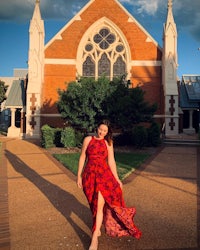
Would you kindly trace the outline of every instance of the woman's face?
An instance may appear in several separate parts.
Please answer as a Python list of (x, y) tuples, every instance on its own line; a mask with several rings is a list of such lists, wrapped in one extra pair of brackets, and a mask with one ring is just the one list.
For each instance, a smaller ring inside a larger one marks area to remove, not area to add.
[(102, 124), (98, 127), (97, 132), (99, 138), (103, 138), (107, 135), (108, 131), (108, 129), (107, 125)]

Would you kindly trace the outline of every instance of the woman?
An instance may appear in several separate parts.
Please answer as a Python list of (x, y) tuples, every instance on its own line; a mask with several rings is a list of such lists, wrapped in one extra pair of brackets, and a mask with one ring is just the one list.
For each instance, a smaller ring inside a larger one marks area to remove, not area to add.
[(106, 233), (111, 236), (127, 236), (131, 235), (139, 240), (141, 233), (138, 228), (134, 225), (133, 218), (135, 214), (135, 208), (126, 208), (122, 194), (122, 184), (118, 176), (114, 155), (112, 136), (112, 132), (108, 120), (104, 120), (98, 124), (97, 132), (97, 136), (88, 136), (84, 139), (81, 153), (79, 161), (77, 183), (78, 187), (83, 189), (89, 203), (93, 218), (92, 237), (91, 244), (89, 250), (96, 250), (98, 247), (98, 238), (101, 234), (101, 227), (103, 221), (104, 223)]

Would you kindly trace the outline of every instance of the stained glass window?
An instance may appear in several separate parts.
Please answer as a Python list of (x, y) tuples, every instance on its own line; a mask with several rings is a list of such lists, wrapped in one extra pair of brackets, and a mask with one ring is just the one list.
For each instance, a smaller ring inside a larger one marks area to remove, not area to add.
[(91, 77), (95, 76), (95, 65), (91, 58), (88, 56), (83, 64), (83, 76), (86, 76)]
[(113, 66), (113, 75), (116, 76), (121, 76), (125, 74), (126, 70), (126, 66), (124, 61), (123, 61), (121, 56), (119, 56)]
[(83, 76), (94, 76), (97, 78), (103, 75), (107, 76), (111, 79), (115, 76), (120, 76), (126, 74), (127, 70), (127, 53), (124, 45), (118, 33), (111, 28), (103, 27), (98, 30), (96, 29), (89, 35), (87, 40), (84, 46), (83, 56), (82, 73)]
[(93, 40), (94, 40), (95, 43), (99, 44), (99, 47), (104, 50), (108, 48), (110, 44), (112, 44), (115, 40), (115, 35), (111, 33), (110, 32), (109, 30), (104, 28), (105, 29), (101, 29), (98, 34), (95, 35)]
[(110, 61), (105, 53), (104, 53), (99, 61), (98, 66), (98, 73), (99, 71), (98, 75), (100, 76), (104, 75), (108, 77), (110, 77)]
[(118, 52), (122, 52), (124, 50), (124, 46), (120, 44), (121, 45), (117, 45), (116, 48), (117, 53)]
[(85, 46), (85, 50), (89, 52), (90, 51), (93, 49), (93, 45), (92, 44), (88, 44)]

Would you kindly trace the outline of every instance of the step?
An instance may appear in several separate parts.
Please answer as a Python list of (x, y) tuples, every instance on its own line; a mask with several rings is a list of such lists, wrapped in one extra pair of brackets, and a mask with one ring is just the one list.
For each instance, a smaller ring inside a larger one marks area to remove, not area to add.
[(195, 140), (179, 139), (164, 139), (163, 142), (164, 144), (173, 145), (193, 146), (200, 146), (200, 140)]

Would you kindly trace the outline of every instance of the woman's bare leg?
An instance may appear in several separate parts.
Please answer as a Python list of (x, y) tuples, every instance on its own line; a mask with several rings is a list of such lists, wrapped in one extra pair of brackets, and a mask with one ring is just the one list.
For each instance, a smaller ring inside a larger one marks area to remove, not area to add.
[(99, 237), (101, 233), (100, 230), (102, 225), (103, 219), (103, 210), (105, 202), (105, 201), (101, 193), (99, 191), (98, 193), (98, 199), (97, 206), (96, 223), (96, 227), (94, 232), (93, 232), (91, 244), (89, 249), (94, 250), (92, 249), (96, 250), (98, 246), (98, 235)]

